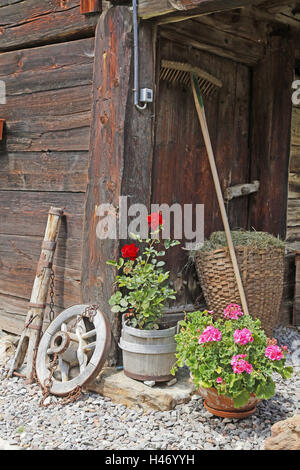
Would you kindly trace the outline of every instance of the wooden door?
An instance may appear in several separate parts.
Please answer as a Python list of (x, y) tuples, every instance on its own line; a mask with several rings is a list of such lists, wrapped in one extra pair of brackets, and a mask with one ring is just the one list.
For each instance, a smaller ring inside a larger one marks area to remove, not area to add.
[[(161, 204), (193, 204), (194, 210), (196, 204), (204, 204), (204, 232), (206, 238), (214, 231), (223, 229), (222, 223), (207, 155), (192, 95), (188, 89), (160, 81), (158, 85), (156, 136), (152, 180), (152, 203)], [(163, 40), (160, 45), (160, 59), (188, 62), (205, 70), (221, 80), (223, 85), (216, 98), (204, 101), (210, 135), (215, 155), (216, 163), (223, 192), (226, 187), (241, 183), (249, 182), (249, 151), (248, 147), (250, 96), (250, 71), (247, 66), (207, 53), (182, 46)], [(190, 268), (188, 252), (182, 249), (185, 243), (184, 238), (181, 245), (169, 251), (166, 264), (171, 271), (171, 279), (178, 293), (177, 303), (184, 304), (194, 301), (199, 294), (195, 270)], [(249, 197), (245, 196), (233, 200), (227, 204), (227, 208), (231, 229), (247, 228), (248, 208)]]

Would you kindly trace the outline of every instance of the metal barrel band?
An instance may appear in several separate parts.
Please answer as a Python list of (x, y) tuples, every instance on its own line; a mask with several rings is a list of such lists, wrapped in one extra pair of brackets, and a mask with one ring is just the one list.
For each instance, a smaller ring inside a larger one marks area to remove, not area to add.
[(46, 306), (46, 304), (40, 304), (32, 302), (30, 302), (29, 305), (29, 307), (34, 308), (40, 309), (44, 309)]
[(63, 209), (57, 208), (51, 208), (48, 212), (48, 214), (60, 216), (62, 216), (64, 212)]
[(136, 344), (125, 341), (121, 338), (119, 344), (120, 348), (128, 352), (138, 353), (143, 354), (163, 354), (172, 353), (176, 352), (176, 344), (175, 342), (170, 344), (154, 344), (150, 345)]
[(40, 331), (42, 328), (42, 326), (37, 326), (29, 324), (29, 325), (26, 326), (26, 328), (34, 329)]
[(45, 250), (54, 251), (55, 251), (57, 243), (56, 241), (43, 241), (42, 246), (41, 248)]

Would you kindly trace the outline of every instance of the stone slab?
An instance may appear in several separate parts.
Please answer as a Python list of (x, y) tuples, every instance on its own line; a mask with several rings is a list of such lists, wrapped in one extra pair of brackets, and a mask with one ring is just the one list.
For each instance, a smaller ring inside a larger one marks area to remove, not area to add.
[(104, 368), (94, 382), (87, 386), (88, 390), (109, 398), (114, 402), (131, 407), (164, 411), (172, 410), (178, 404), (190, 402), (191, 397), (196, 390), (189, 376), (189, 372), (185, 369), (178, 370), (176, 374), (177, 382), (173, 385), (169, 386), (166, 384), (157, 383), (154, 387), (149, 387), (142, 382), (130, 378), (125, 375), (123, 371), (120, 371), (115, 368)]

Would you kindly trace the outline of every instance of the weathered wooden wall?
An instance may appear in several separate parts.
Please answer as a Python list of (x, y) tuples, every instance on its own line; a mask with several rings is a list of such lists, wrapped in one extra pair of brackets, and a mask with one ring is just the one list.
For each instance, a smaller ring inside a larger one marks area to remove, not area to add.
[[(299, 301), (298, 303), (299, 290), (296, 289), (297, 281), (299, 285), (299, 268), (297, 274), (295, 263), (295, 254), (294, 250), (300, 251), (300, 105), (293, 105), (292, 115), (289, 172), (288, 198), (287, 207), (287, 230), (286, 237), (287, 245), (289, 249), (289, 253), (286, 258), (285, 275), (284, 292), (281, 313), (281, 323), (299, 325)], [(299, 76), (295, 76), (295, 79), (299, 79)]]
[(38, 45), (60, 42), (81, 37), (85, 37), (93, 35), (98, 19), (98, 15), (89, 15), (87, 16), (80, 14), (80, 0), (1, 0), (0, 9), (0, 51), (21, 49), (24, 47), (34, 47)]
[(43, 1), (26, 0), (22, 2), (5, 0), (0, 6), (1, 37), (0, 42), (0, 79), (6, 83), (7, 99), (6, 105), (0, 105), (0, 114), (6, 121), (4, 137), (0, 144), (0, 328), (17, 333), (22, 329), (38, 261), (49, 208), (55, 206), (65, 208), (54, 264), (55, 279), (55, 309), (58, 313), (62, 308), (81, 302), (80, 284), (81, 272), (82, 226), (87, 176), (91, 103), (91, 91), (94, 55), (94, 30), (98, 16), (87, 17), (79, 12), (80, 1)]
[[(187, 161), (195, 164), (195, 168), (185, 167), (184, 180), (186, 184), (192, 179), (195, 201), (206, 195), (212, 216), (208, 230), (217, 229), (218, 209), (210, 197), (212, 185), (204, 166), (198, 167), (192, 156), (204, 153), (201, 138), (192, 146), (184, 140), (197, 128), (186, 125), (195, 118), (193, 110), (188, 107), (185, 126), (181, 128), (174, 115), (167, 116), (168, 122), (163, 120), (154, 107), (163, 110), (170, 92), (166, 89), (164, 97), (158, 88), (157, 101), (141, 114), (132, 105), (132, 38), (129, 9), (125, 7), (116, 7), (103, 16), (97, 39), (99, 58), (96, 66), (92, 105), (92, 79), (94, 55), (94, 34), (99, 15), (80, 15), (80, 0), (2, 0), (0, 10), (0, 76), (7, 84), (7, 104), (0, 107), (1, 117), (6, 119), (4, 138), (0, 145), (0, 328), (20, 333), (26, 313), (48, 212), (50, 205), (65, 207), (66, 215), (63, 221), (55, 260), (56, 284), (56, 311), (81, 301), (80, 283), (84, 301), (102, 301), (106, 313), (110, 314), (107, 302), (112, 289), (113, 271), (109, 271), (104, 261), (119, 254), (120, 241), (113, 241), (106, 245), (96, 237), (96, 208), (103, 200), (117, 205), (119, 195), (131, 195), (131, 202), (149, 202), (159, 196), (160, 165), (163, 161), (163, 147), (171, 149), (180, 134)], [(228, 209), (233, 226), (252, 226), (282, 234), (284, 230), (286, 189), (282, 176), (287, 167), (286, 145), (289, 127), (289, 105), (287, 101), (292, 55), (289, 41), (277, 23), (273, 25), (268, 15), (262, 19), (255, 8), (203, 16), (181, 23), (163, 24), (166, 17), (162, 16), (157, 35), (164, 41), (172, 41), (175, 56), (178, 45), (187, 49), (189, 57), (203, 57), (212, 73), (223, 72), (227, 92), (207, 113), (213, 127), (212, 134), (218, 150), (219, 161), (224, 157), (220, 170), (223, 187), (256, 177), (263, 180), (265, 193), (234, 201)], [(154, 86), (156, 21), (141, 24), (141, 63), (143, 86)], [(220, 11), (220, 0), (185, 2), (185, 6), (203, 3), (198, 12), (202, 14), (204, 5), (210, 3), (211, 12)], [(150, 4), (160, 4), (164, 15), (169, 2), (140, 2), (146, 18)], [(170, 121), (174, 120), (170, 141), (164, 140), (164, 130)], [(187, 108), (188, 101), (180, 97), (177, 104), (179, 113)], [(267, 94), (253, 93), (254, 86), (266, 86)], [(267, 201), (271, 201), (271, 224), (268, 225)], [(204, 183), (200, 190), (194, 176), (200, 174)], [(226, 9), (244, 2), (229, 0)], [(111, 318), (117, 342), (118, 324)], [(153, 143), (156, 137), (154, 164), (152, 173)], [(93, 105), (93, 128), (90, 136), (91, 110)], [(269, 87), (269, 72), (273, 73), (274, 83)], [(117, 356), (116, 341), (112, 351), (113, 360)], [(249, 138), (250, 123), (256, 123)], [(269, 165), (272, 170), (272, 182), (269, 181)], [(284, 186), (273, 189), (277, 181)], [(280, 123), (282, 112), (287, 119)], [(283, 92), (277, 95), (276, 85)], [(155, 123), (162, 126), (154, 131)], [(248, 162), (248, 143), (251, 150)], [(176, 190), (181, 191), (180, 185), (176, 183)], [(214, 128), (214, 115), (218, 124)], [(266, 139), (273, 144), (266, 146)], [(176, 168), (180, 172), (179, 159)]]
[(300, 105), (294, 105), (293, 108), (292, 118), (291, 137), (290, 163), (289, 170), (289, 185), (288, 198), (287, 221), (287, 235), (286, 239), (290, 247), (297, 250), (300, 250)]

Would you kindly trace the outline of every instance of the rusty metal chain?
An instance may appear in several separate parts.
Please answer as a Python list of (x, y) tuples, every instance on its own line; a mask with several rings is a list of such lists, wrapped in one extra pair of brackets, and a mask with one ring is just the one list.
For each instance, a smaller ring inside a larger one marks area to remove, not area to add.
[[(58, 365), (58, 354), (54, 354), (53, 359), (47, 367), (50, 373), (49, 377), (45, 379), (43, 384), (40, 384), (42, 388), (42, 392), (43, 396), (39, 404), (41, 406), (46, 407), (50, 405), (50, 403), (46, 404), (44, 403), (46, 399), (51, 393), (51, 388), (53, 384), (53, 377)], [(70, 331), (77, 326), (78, 323), (84, 318), (88, 318), (90, 322), (93, 322), (98, 309), (100, 305), (89, 305), (81, 314), (77, 316), (76, 320), (69, 327), (67, 331), (71, 332)], [(70, 403), (71, 403), (79, 399), (82, 393), (82, 386), (78, 386), (66, 395), (60, 402), (61, 406)], [(35, 373), (35, 377), (38, 383), (38, 380)]]
[(41, 406), (47, 407), (50, 403), (46, 405), (44, 403), (46, 399), (50, 394), (50, 391), (53, 384), (53, 376), (57, 367), (58, 361), (58, 355), (56, 354), (55, 353), (52, 362), (51, 360), (49, 366), (47, 367), (50, 373), (48, 378), (45, 379), (42, 388), (42, 392), (43, 396), (39, 404)]
[(52, 268), (50, 278), (50, 294), (49, 292), (50, 298), (50, 302), (49, 307), (50, 305), (49, 315), (49, 319), (51, 323), (53, 321), (55, 316), (54, 307), (55, 303), (54, 301), (55, 291), (55, 287), (54, 283), (55, 279), (55, 274)]

